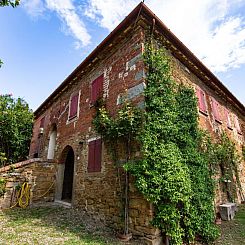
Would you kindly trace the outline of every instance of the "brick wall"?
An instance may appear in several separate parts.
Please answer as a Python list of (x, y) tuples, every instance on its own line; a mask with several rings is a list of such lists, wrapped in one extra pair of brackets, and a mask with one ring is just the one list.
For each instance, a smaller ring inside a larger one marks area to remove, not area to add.
[[(106, 104), (111, 114), (115, 114), (120, 106), (120, 96), (127, 88), (128, 96), (136, 105), (142, 106), (144, 99), (141, 89), (144, 87), (145, 69), (142, 57), (144, 38), (144, 32), (143, 27), (139, 26), (131, 32), (118, 35), (117, 40), (113, 45), (109, 46), (99, 54), (96, 60), (82, 70), (78, 71), (75, 77), (60, 94), (58, 94), (52, 102), (41, 115), (36, 118), (33, 131), (33, 136), (30, 151), (31, 158), (38, 150), (40, 158), (47, 159), (48, 145), (51, 130), (55, 124), (57, 127), (57, 138), (55, 152), (55, 160), (60, 164), (62, 164), (61, 156), (64, 149), (67, 145), (71, 146), (74, 152), (75, 157), (74, 162), (74, 174), (72, 203), (73, 205), (84, 209), (93, 216), (103, 220), (115, 227), (121, 230), (123, 224), (121, 199), (123, 186), (123, 173), (117, 169), (111, 159), (108, 149), (103, 144), (102, 169), (100, 173), (88, 173), (87, 169), (88, 159), (88, 141), (93, 137), (97, 136), (93, 130), (92, 121), (95, 111), (90, 102), (91, 84), (99, 75), (104, 74), (104, 93), (103, 95), (106, 99)], [(173, 57), (171, 52), (169, 51), (172, 63), (172, 73), (173, 77), (177, 82), (188, 84), (194, 88), (199, 87), (205, 91), (208, 110), (206, 114), (200, 113), (199, 118), (200, 126), (210, 132), (214, 138), (222, 129), (226, 131), (236, 144), (239, 150), (244, 142), (244, 118), (235, 108), (232, 104), (228, 103), (226, 99), (219, 96), (219, 91), (215, 91), (210, 88), (195, 74), (177, 59)], [(158, 241), (159, 231), (151, 226), (150, 223), (154, 211), (152, 207), (135, 188), (131, 178), (130, 185), (130, 206), (129, 214), (130, 230), (137, 235), (143, 236), (146, 241)], [(230, 110), (232, 117), (232, 124), (234, 124), (234, 115), (238, 116), (243, 131), (243, 135), (239, 134), (235, 128), (231, 129), (227, 128), (225, 120), (218, 124), (214, 119), (211, 103), (211, 98), (215, 98), (220, 103), (222, 118), (224, 118), (223, 112), (224, 106)], [(79, 110), (78, 117), (72, 120), (68, 121), (69, 103), (72, 94), (80, 92), (79, 103)], [(244, 163), (241, 163), (241, 179), (245, 189), (244, 170)], [(45, 116), (44, 131), (40, 135), (40, 122)], [(222, 202), (222, 197), (217, 193), (217, 203)]]

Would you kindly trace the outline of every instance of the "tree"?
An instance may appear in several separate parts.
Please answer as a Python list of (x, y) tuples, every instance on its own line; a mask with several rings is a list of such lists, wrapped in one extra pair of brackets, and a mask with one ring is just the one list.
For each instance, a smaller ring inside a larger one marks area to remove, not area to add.
[(0, 0), (0, 7), (9, 6), (15, 7), (19, 5), (20, 1), (21, 0), (10, 1), (12, 0)]
[[(19, 5), (20, 1), (21, 0), (10, 1), (12, 0), (0, 0), (0, 7), (11, 6), (14, 8), (15, 7)], [(0, 58), (0, 69), (3, 64), (2, 60)]]
[(0, 165), (4, 165), (6, 163), (10, 164), (18, 161), (25, 160), (28, 155), (31, 136), (32, 135), (33, 113), (27, 103), (21, 98), (14, 99), (11, 94), (9, 95), (0, 95), (0, 151), (1, 155), (5, 160), (0, 161)]

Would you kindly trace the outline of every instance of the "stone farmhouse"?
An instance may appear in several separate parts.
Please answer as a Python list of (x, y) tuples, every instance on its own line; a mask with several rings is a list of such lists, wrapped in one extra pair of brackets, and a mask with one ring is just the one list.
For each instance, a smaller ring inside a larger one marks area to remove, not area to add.
[[(120, 201), (120, 188), (116, 169), (108, 152), (99, 135), (94, 132), (92, 122), (95, 112), (94, 103), (101, 93), (111, 114), (115, 114), (121, 102), (121, 96), (127, 88), (129, 99), (136, 105), (141, 107), (144, 101), (145, 75), (145, 67), (142, 56), (146, 39), (146, 33), (150, 30), (151, 34), (161, 40), (162, 44), (166, 49), (171, 59), (172, 75), (176, 82), (188, 84), (195, 89), (199, 103), (199, 121), (201, 127), (208, 130), (214, 136), (224, 130), (236, 144), (239, 151), (244, 143), (245, 127), (244, 121), (245, 115), (245, 107), (238, 100), (198, 58), (180, 41), (144, 3), (140, 3), (58, 87), (40, 106), (35, 112), (35, 119), (30, 150), (30, 158), (40, 158), (47, 162), (55, 161), (55, 188), (53, 196), (53, 200), (84, 209), (90, 214), (117, 228), (122, 224)], [(153, 216), (153, 208), (136, 189), (131, 180), (130, 184), (129, 225), (130, 231), (135, 235), (141, 236), (150, 244), (158, 244), (161, 239), (159, 231), (151, 226), (150, 222)], [(243, 189), (245, 192), (245, 165), (241, 162), (240, 175)], [(216, 201), (217, 205), (225, 201), (222, 193), (217, 193)]]

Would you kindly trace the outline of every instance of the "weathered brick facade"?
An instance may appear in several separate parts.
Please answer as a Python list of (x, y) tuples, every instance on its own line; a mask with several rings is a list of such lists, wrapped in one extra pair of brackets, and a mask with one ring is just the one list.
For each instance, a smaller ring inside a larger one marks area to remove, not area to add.
[[(68, 153), (74, 156), (74, 170), (72, 188), (72, 205), (83, 208), (93, 215), (120, 229), (123, 223), (121, 201), (121, 177), (113, 163), (105, 145), (102, 145), (102, 163), (100, 172), (88, 173), (88, 144), (94, 137), (98, 137), (93, 130), (92, 121), (95, 111), (91, 103), (91, 84), (98, 77), (103, 74), (104, 78), (103, 85), (103, 97), (105, 98), (107, 107), (111, 113), (115, 114), (120, 105), (120, 96), (127, 89), (129, 97), (135, 105), (142, 106), (145, 74), (145, 69), (142, 54), (144, 50), (146, 32), (147, 33), (150, 26), (154, 36), (161, 39), (171, 58), (173, 79), (178, 82), (188, 84), (194, 88), (201, 88), (205, 93), (205, 101), (208, 109), (206, 113), (200, 113), (199, 121), (201, 127), (206, 129), (215, 137), (223, 128), (236, 144), (239, 151), (244, 143), (244, 120), (245, 112), (244, 107), (214, 76), (151, 12), (142, 2), (86, 59), (35, 112), (35, 120), (30, 151), (30, 158), (38, 156), (46, 160), (50, 150), (50, 142), (52, 137), (54, 150), (54, 158), (57, 163), (56, 170), (56, 190), (55, 199), (62, 199), (65, 163)], [(130, 229), (133, 233), (144, 237), (146, 241), (159, 241), (159, 231), (151, 227), (150, 223), (153, 213), (153, 208), (134, 187), (133, 180), (130, 180), (130, 194), (129, 213)], [(69, 120), (70, 100), (75, 93), (79, 93), (77, 117)], [(219, 102), (219, 109), (221, 114), (222, 122), (218, 122), (213, 117), (212, 98)], [(245, 191), (245, 166), (241, 164), (241, 178), (243, 187)], [(228, 128), (224, 108), (228, 109), (231, 120), (232, 128)], [(235, 125), (235, 117), (238, 117), (241, 129), (239, 133)], [(221, 195), (217, 192), (217, 204), (223, 201)], [(41, 120), (43, 125), (40, 129)]]

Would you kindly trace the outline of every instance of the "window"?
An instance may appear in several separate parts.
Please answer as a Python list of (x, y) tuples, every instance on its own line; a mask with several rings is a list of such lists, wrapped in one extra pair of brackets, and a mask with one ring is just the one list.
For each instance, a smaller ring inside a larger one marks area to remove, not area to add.
[(45, 119), (45, 115), (41, 120), (40, 123), (40, 127), (38, 128), (44, 128)]
[(220, 112), (220, 105), (213, 97), (212, 99), (212, 107), (214, 118), (217, 122), (222, 123)]
[(49, 139), (48, 152), (47, 159), (54, 159), (54, 156), (56, 144), (57, 130), (57, 129), (56, 125), (53, 125), (51, 129), (50, 137)]
[(238, 118), (236, 115), (234, 119), (235, 119), (235, 127), (237, 131), (238, 134), (242, 134), (241, 128), (239, 122)]
[(230, 115), (229, 110), (227, 109), (225, 109), (225, 114), (227, 125), (228, 128), (232, 130), (233, 129), (232, 126)]
[(97, 139), (89, 142), (88, 159), (88, 172), (100, 172), (101, 170), (101, 165), (102, 147), (102, 141), (101, 139)]
[(77, 115), (78, 109), (78, 105), (79, 95), (78, 93), (76, 94), (71, 97), (70, 104), (69, 115), (69, 119), (72, 119), (76, 117)]
[(103, 92), (103, 81), (104, 79), (103, 74), (100, 76), (92, 82), (91, 91), (91, 103), (94, 104), (97, 100), (97, 99), (101, 97)]
[(207, 112), (207, 107), (205, 98), (205, 94), (204, 91), (199, 88), (196, 89), (196, 94), (198, 98), (198, 103), (199, 111), (205, 114), (207, 114), (208, 110)]

